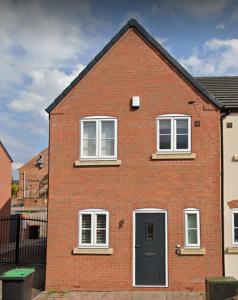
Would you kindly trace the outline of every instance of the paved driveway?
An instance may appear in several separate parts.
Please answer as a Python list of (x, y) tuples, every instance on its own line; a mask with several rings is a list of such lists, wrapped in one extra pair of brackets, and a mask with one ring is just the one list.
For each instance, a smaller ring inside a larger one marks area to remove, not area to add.
[(204, 298), (201, 294), (195, 293), (190, 293), (166, 292), (168, 293), (162, 292), (63, 292), (59, 293), (55, 292), (44, 292), (33, 299), (35, 300), (92, 300), (204, 300)]

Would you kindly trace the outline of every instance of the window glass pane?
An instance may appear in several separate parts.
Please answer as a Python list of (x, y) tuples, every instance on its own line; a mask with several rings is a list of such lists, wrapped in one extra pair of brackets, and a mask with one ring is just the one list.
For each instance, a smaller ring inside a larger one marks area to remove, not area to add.
[(179, 134), (188, 134), (188, 120), (186, 119), (176, 119), (176, 128), (177, 126), (176, 133)]
[(106, 215), (104, 214), (98, 214), (97, 217), (97, 226), (98, 230), (99, 228), (104, 229), (106, 228)]
[(113, 121), (101, 121), (101, 138), (104, 139), (113, 139), (114, 137), (114, 126), (115, 122)]
[(234, 227), (238, 227), (238, 213), (234, 213)]
[(86, 139), (91, 139), (91, 138), (95, 139), (96, 137), (96, 122), (94, 121), (84, 121), (83, 124), (83, 138)]
[(97, 244), (105, 244), (106, 242), (106, 230), (104, 229), (100, 229), (102, 230), (97, 230), (97, 238), (96, 240)]
[(159, 140), (159, 149), (170, 149), (171, 147), (171, 136), (169, 135), (160, 135)]
[(102, 139), (101, 142), (101, 155), (104, 156), (114, 156), (114, 139)]
[(197, 238), (197, 230), (195, 229), (188, 229), (188, 244), (196, 244), (198, 243)]
[(83, 156), (96, 156), (96, 139), (85, 139), (87, 140), (83, 140)]
[(91, 214), (83, 214), (82, 217), (82, 227), (83, 229), (90, 228), (91, 228)]
[(238, 228), (235, 228), (234, 231), (234, 242), (237, 243), (238, 243)]
[(146, 239), (148, 240), (152, 240), (154, 237), (154, 223), (152, 222), (147, 222), (146, 225)]
[(197, 215), (195, 214), (187, 214), (187, 218), (188, 228), (197, 228)]
[(159, 120), (159, 133), (162, 134), (171, 134), (171, 120)]
[(91, 243), (91, 230), (89, 229), (82, 229), (82, 243), (87, 243), (87, 244)]
[(176, 138), (177, 140), (176, 145), (176, 149), (188, 149), (188, 135), (177, 135)]

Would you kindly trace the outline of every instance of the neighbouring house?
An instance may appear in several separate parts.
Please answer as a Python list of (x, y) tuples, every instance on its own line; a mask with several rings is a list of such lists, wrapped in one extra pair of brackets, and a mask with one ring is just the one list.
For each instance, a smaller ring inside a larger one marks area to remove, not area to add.
[(96, 291), (150, 290), (175, 291), (204, 291), (204, 277), (222, 276), (222, 240), (220, 194), (220, 110), (223, 106), (193, 77), (135, 20), (130, 20), (64, 91), (56, 99), (47, 109), (50, 116), (49, 165), (49, 198), (46, 289), (66, 289)]
[(48, 147), (35, 156), (29, 161), (19, 168), (19, 180), (17, 197), (12, 199), (12, 213), (31, 213), (31, 215), (41, 216), (45, 216), (47, 210), (48, 188)]
[(0, 142), (0, 216), (3, 216), (10, 215), (11, 199), (11, 191), (12, 171), (12, 163), (13, 161), (10, 155), (1, 141)]
[(238, 201), (238, 126), (238, 76), (228, 76), (224, 77), (209, 77), (197, 78), (207, 89), (211, 93), (223, 104), (227, 112), (222, 117), (222, 123), (223, 145), (222, 149), (223, 173), (223, 182), (222, 180), (223, 187), (222, 192), (224, 199), (222, 205), (223, 205), (224, 219), (224, 270), (226, 276), (234, 276), (238, 279)]

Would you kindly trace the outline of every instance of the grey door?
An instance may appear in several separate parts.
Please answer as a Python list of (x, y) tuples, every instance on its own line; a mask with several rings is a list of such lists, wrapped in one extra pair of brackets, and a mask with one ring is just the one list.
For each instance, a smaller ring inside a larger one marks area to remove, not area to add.
[(166, 283), (166, 258), (165, 235), (165, 213), (136, 213), (135, 222), (135, 285), (159, 285), (164, 286)]

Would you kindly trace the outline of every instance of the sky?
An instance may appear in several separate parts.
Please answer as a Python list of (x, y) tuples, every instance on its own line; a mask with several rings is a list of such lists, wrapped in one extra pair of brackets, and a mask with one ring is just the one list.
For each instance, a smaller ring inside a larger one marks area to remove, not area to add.
[(17, 178), (17, 169), (48, 145), (48, 116), (45, 109), (78, 74), (130, 18), (136, 18), (193, 76), (205, 76), (238, 75), (238, 0), (232, 0), (107, 0), (56, 0), (0, 0), (0, 138), (8, 150), (14, 161), (13, 166), (14, 178)]

